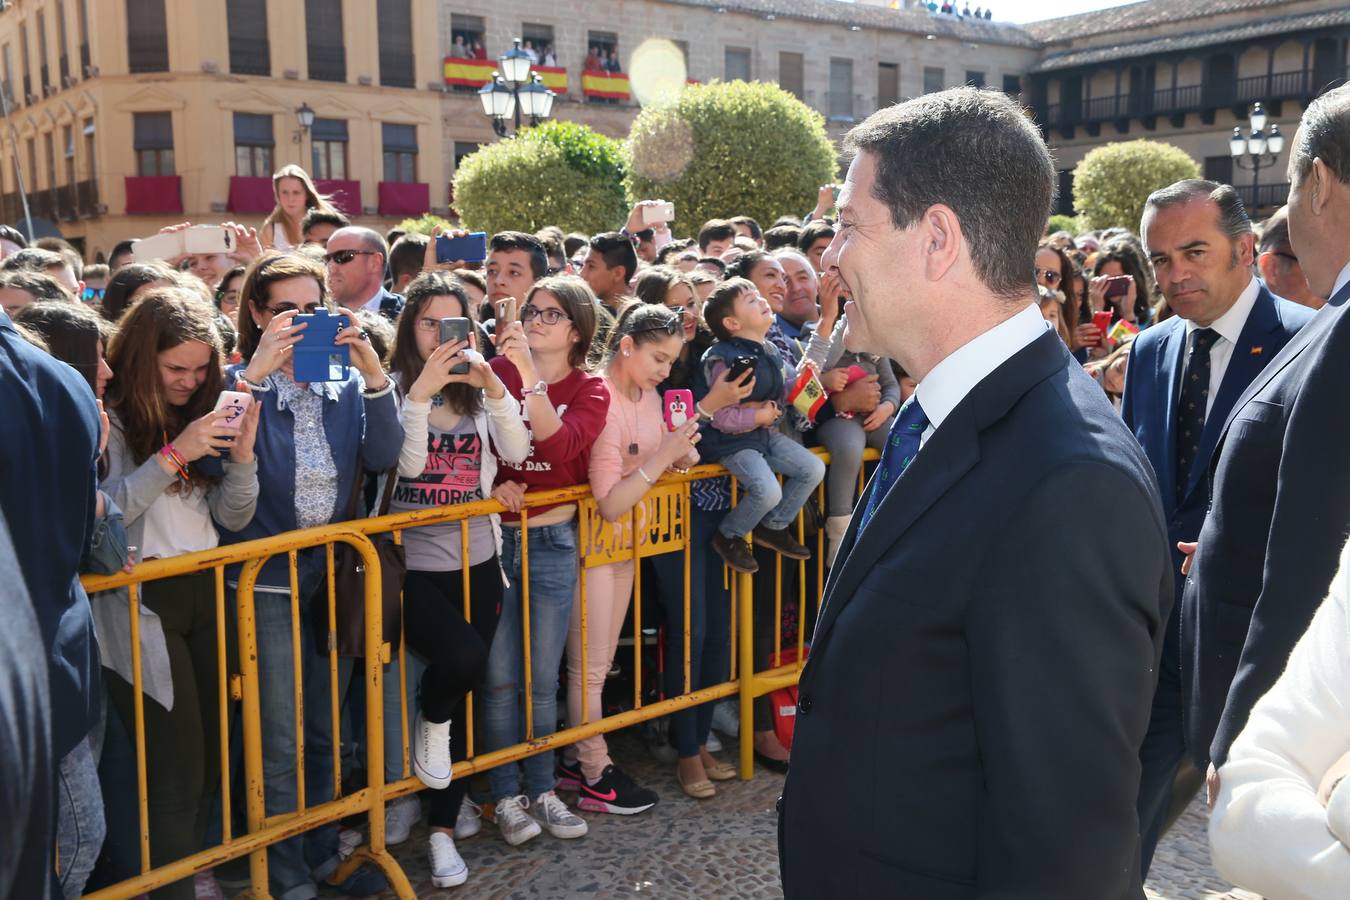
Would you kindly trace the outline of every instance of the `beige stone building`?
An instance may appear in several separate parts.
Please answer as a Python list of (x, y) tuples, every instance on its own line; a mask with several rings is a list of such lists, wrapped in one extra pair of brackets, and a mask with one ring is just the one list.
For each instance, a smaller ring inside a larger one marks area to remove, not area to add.
[[(272, 207), (269, 173), (290, 161), (304, 165), (356, 220), (384, 227), (417, 210), (449, 211), (455, 164), (495, 135), (475, 93), (516, 37), (534, 52), (542, 78), (558, 94), (552, 114), (622, 137), (637, 111), (630, 78), (635, 49), (654, 37), (672, 41), (685, 59), (688, 80), (757, 79), (776, 82), (822, 112), (834, 136), (878, 108), (906, 97), (968, 82), (1021, 95), (1041, 121), (1069, 184), (1072, 168), (1093, 145), (1142, 135), (1172, 141), (1201, 161), (1210, 175), (1246, 184), (1251, 176), (1232, 173), (1227, 138), (1252, 101), (1261, 100), (1287, 132), (1316, 91), (1345, 77), (1350, 8), (1323, 0), (1158, 0), (1026, 26), (931, 13), (918, 2), (814, 0), (201, 0), (0, 0), (0, 73), (10, 108), (0, 146), (0, 221), (21, 222), (20, 177), (34, 217), (51, 223), (95, 260), (121, 238), (144, 236), (173, 221), (260, 221)], [(1281, 167), (1262, 172), (1261, 207), (1282, 201)]]

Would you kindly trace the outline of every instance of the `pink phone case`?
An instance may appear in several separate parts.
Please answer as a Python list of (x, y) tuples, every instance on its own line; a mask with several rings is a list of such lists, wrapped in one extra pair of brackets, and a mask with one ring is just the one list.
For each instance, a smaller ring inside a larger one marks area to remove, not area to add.
[(667, 390), (663, 396), (664, 418), (667, 429), (672, 432), (695, 416), (693, 393), (686, 389)]
[(228, 414), (222, 426), (238, 429), (242, 424), (242, 419), (252, 402), (252, 396), (241, 392), (223, 391), (215, 407), (215, 412)]

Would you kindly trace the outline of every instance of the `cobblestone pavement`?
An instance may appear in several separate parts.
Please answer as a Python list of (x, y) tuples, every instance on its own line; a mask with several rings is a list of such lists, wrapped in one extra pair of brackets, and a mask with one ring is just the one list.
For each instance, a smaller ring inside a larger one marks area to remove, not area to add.
[[(718, 784), (718, 797), (705, 801), (690, 800), (678, 789), (673, 766), (657, 762), (633, 732), (611, 735), (612, 756), (639, 782), (658, 791), (662, 801), (650, 812), (633, 817), (585, 813), (591, 829), (586, 837), (571, 841), (556, 840), (545, 833), (517, 849), (504, 844), (492, 824), (484, 822), (481, 834), (457, 844), (470, 870), (470, 881), (462, 888), (440, 889), (431, 885), (426, 856), (426, 823), (416, 826), (407, 842), (393, 849), (420, 898), (541, 898), (647, 896), (663, 898), (779, 898), (774, 805), (784, 778), (759, 767), (750, 783), (736, 781)], [(1197, 799), (1158, 848), (1146, 893), (1150, 900), (1257, 900), (1255, 895), (1233, 890), (1214, 873), (1209, 861), (1204, 803)], [(732, 742), (722, 757), (731, 762)], [(576, 798), (564, 793), (570, 805)]]

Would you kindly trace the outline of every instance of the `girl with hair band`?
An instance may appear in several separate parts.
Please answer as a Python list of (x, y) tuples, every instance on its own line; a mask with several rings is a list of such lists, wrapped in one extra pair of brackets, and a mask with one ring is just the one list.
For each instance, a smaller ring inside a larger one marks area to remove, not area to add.
[[(484, 751), (496, 750), (525, 740), (523, 701), (530, 704), (534, 739), (553, 733), (557, 719), (557, 679), (578, 583), (578, 532), (575, 503), (530, 508), (528, 515), (530, 691), (524, 698), (523, 547), (520, 512), (528, 493), (574, 485), (586, 481), (591, 447), (604, 426), (610, 398), (603, 379), (586, 371), (586, 359), (596, 328), (598, 301), (584, 281), (572, 275), (541, 278), (529, 291), (518, 322), (499, 314), (496, 342), (501, 351), (490, 364), (513, 397), (520, 399), (532, 436), (531, 452), (521, 464), (500, 463), (493, 497), (504, 505), (502, 567), (507, 579), (500, 620), (490, 649), (482, 699)], [(585, 835), (587, 823), (568, 809), (556, 795), (553, 754), (536, 754), (516, 763), (503, 764), (489, 772), (496, 823), (505, 840), (514, 847), (539, 835), (541, 826), (560, 839)], [(526, 340), (506, 339), (523, 334)]]
[[(248, 392), (246, 384), (226, 381), (214, 309), (194, 291), (177, 287), (150, 288), (126, 313), (108, 351), (114, 377), (107, 390), (110, 432), (103, 487), (122, 511), (130, 545), (138, 546), (143, 559), (165, 558), (214, 548), (221, 542), (217, 529), (242, 529), (253, 518), (259, 494), (258, 465), (254, 450), (261, 411), (253, 403), (236, 430), (213, 410), (223, 388)], [(219, 774), (218, 646), (214, 576), (210, 571), (145, 582), (140, 609), (145, 723), (152, 865), (163, 865), (201, 850)], [(105, 666), (117, 673), (108, 679), (109, 694), (128, 731), (135, 727), (130, 635), (126, 604), (100, 598), (94, 605)], [(194, 882), (189, 878), (151, 893), (154, 898), (194, 898)], [(233, 647), (233, 630), (227, 629), (227, 648)]]
[(263, 248), (285, 251), (299, 247), (303, 243), (302, 222), (307, 212), (312, 209), (333, 213), (339, 212), (327, 198), (319, 193), (308, 172), (298, 165), (288, 164), (279, 169), (272, 177), (276, 206), (264, 221), (258, 235)]
[[(391, 374), (402, 390), (404, 441), (389, 511), (404, 512), (479, 501), (490, 497), (498, 467), (497, 456), (516, 465), (526, 459), (530, 441), (518, 403), (476, 348), (474, 305), (458, 280), (430, 271), (414, 279), (405, 290), (406, 303), (399, 320)], [(430, 788), (429, 853), (433, 885), (441, 888), (465, 883), (469, 870), (455, 848), (454, 832), (468, 786), (465, 780), (450, 781), (452, 758), (466, 754), (465, 696), (480, 683), (497, 626), (503, 589), (500, 517), (494, 514), (468, 519), (468, 559), (463, 558), (460, 522), (410, 528), (402, 532), (408, 566), (403, 599), (404, 632), (409, 647), (429, 664), (421, 679), (412, 749), (415, 774)], [(440, 322), (449, 317), (469, 320), (468, 342), (440, 342)], [(498, 336), (498, 352), (526, 340), (518, 325)], [(389, 816), (417, 812), (418, 798), (410, 795), (390, 805)], [(468, 572), (470, 618), (465, 621), (465, 568)], [(467, 363), (467, 373), (451, 374), (460, 363)]]
[[(614, 327), (604, 373), (611, 399), (605, 426), (592, 449), (588, 476), (599, 511), (605, 520), (613, 523), (632, 511), (635, 520), (626, 527), (630, 541), (640, 534), (645, 513), (639, 504), (666, 469), (686, 469), (697, 462), (698, 421), (696, 417), (671, 431), (666, 431), (659, 385), (666, 379), (683, 346), (683, 316), (663, 306), (632, 301), (621, 310)], [(567, 638), (568, 698), (568, 726), (581, 726), (585, 709), (592, 723), (603, 716), (601, 696), (606, 676), (610, 670), (633, 590), (634, 568), (631, 560), (594, 567), (585, 573), (587, 593), (587, 627), (584, 670), (580, 608), (573, 609)], [(654, 792), (637, 784), (611, 761), (603, 735), (582, 739), (564, 752), (560, 769), (564, 778), (578, 782), (580, 809), (629, 815), (646, 811), (660, 799)]]
[[(693, 482), (690, 486), (692, 527), (689, 575), (690, 691), (694, 691), (721, 683), (730, 677), (730, 595), (721, 559), (711, 556), (710, 543), (725, 512), (730, 508), (730, 481), (726, 476)], [(702, 377), (698, 363), (714, 339), (700, 315), (701, 305), (692, 278), (672, 268), (653, 267), (639, 274), (634, 291), (640, 301), (663, 306), (682, 314), (685, 342), (665, 381), (657, 389), (659, 394), (678, 388), (702, 393), (695, 380)], [(670, 718), (670, 739), (678, 755), (677, 779), (686, 793), (699, 799), (715, 795), (710, 781), (728, 780), (737, 774), (732, 766), (717, 759), (707, 749), (715, 703), (708, 703), (673, 713)], [(683, 554), (673, 553), (651, 556), (656, 593), (666, 624), (664, 691), (667, 698), (685, 693), (683, 637), (685, 626)], [(716, 380), (696, 408), (697, 416), (704, 421), (723, 408), (740, 402), (754, 390), (753, 371), (745, 373), (739, 382), (731, 382), (729, 370)]]

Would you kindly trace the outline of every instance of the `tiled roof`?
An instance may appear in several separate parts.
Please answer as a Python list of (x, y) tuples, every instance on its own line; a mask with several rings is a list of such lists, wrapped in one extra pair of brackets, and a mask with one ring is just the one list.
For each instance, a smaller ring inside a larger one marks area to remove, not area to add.
[(1147, 0), (1092, 12), (1034, 22), (1024, 26), (1024, 30), (1042, 42), (1054, 42), (1123, 30), (1144, 28), (1254, 9), (1290, 6), (1290, 0)]
[(1017, 25), (957, 16), (934, 14), (916, 9), (894, 10), (886, 7), (842, 2), (838, 0), (666, 0), (676, 5), (709, 9), (722, 9), (729, 13), (739, 13), (765, 18), (770, 15), (777, 17), (847, 26), (854, 26), (873, 31), (892, 31), (920, 35), (933, 35), (967, 42), (1006, 45), (1033, 48), (1040, 46), (1038, 41)]
[(1212, 30), (1196, 31), (1139, 41), (1092, 47), (1049, 55), (1033, 68), (1033, 73), (1067, 69), (1112, 61), (1186, 50), (1225, 43), (1248, 41), (1271, 35), (1350, 24), (1350, 8), (1341, 8), (1249, 22)]

